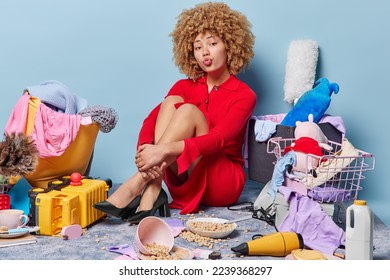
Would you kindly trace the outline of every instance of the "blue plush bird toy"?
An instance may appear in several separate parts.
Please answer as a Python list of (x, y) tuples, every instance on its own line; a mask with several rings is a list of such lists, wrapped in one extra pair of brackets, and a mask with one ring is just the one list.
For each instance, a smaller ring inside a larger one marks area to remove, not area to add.
[(280, 124), (287, 126), (295, 126), (297, 121), (307, 121), (307, 117), (309, 114), (313, 114), (313, 120), (316, 124), (322, 118), (325, 112), (328, 108), (331, 101), (331, 97), (332, 93), (338, 94), (339, 89), (339, 85), (336, 83), (331, 83), (325, 78), (319, 78), (314, 84), (313, 88), (302, 95), (298, 100), (296, 104), (293, 108), (284, 118)]

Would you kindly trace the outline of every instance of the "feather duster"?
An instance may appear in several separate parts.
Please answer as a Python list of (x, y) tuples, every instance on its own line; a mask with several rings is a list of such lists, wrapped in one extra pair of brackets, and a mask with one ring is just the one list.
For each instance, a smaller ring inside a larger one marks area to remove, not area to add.
[(284, 89), (285, 96), (284, 100), (289, 103), (294, 103), (294, 106), (297, 101), (304, 93), (312, 88), (315, 80), (316, 70), (319, 54), (318, 42), (308, 39), (302, 40), (295, 40), (291, 42), (288, 52), (286, 67)]
[(12, 176), (24, 176), (33, 173), (37, 165), (38, 161), (38, 150), (32, 138), (22, 133), (12, 133), (10, 134), (5, 134), (5, 140), (2, 142), (0, 142), (0, 174), (11, 177)]

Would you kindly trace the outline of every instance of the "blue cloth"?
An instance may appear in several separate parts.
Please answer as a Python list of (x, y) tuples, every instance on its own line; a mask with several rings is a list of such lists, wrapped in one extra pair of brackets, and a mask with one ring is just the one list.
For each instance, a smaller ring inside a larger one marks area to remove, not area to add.
[(260, 142), (264, 142), (268, 140), (276, 131), (276, 129), (277, 123), (269, 120), (256, 120), (254, 128), (254, 132), (256, 141)]
[(58, 81), (54, 80), (50, 80), (44, 82), (39, 85), (27, 87), (27, 91), (31, 94), (30, 95), (38, 98), (46, 105), (56, 111), (68, 114), (75, 114), (79, 113), (82, 109), (86, 108), (88, 105), (87, 101), (79, 96), (70, 91), (69, 88), (62, 83)]
[(285, 154), (285, 155), (278, 159), (276, 163), (274, 168), (270, 186), (268, 192), (272, 197), (274, 200), (279, 187), (283, 185), (284, 180), (284, 176), (288, 166), (294, 166), (296, 163), (296, 156), (295, 152), (292, 151)]

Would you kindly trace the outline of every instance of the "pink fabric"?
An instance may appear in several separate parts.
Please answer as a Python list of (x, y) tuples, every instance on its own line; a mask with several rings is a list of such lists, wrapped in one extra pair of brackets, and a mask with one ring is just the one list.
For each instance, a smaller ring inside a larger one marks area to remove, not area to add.
[[(33, 132), (31, 136), (36, 143), (39, 152), (39, 156), (43, 158), (58, 156), (62, 155), (76, 137), (81, 124), (81, 115), (70, 115), (54, 111), (42, 103), (41, 103), (38, 108), (35, 118)], [(23, 95), (16, 104), (12, 112), (5, 129), (5, 133), (9, 134), (13, 132), (25, 132), (26, 128), (26, 123), (28, 116), (29, 99), (32, 97), (28, 95)]]
[(28, 102), (31, 96), (27, 95), (23, 95), (17, 102), (10, 116), (6, 125), (5, 132), (5, 133), (10, 134), (13, 132), (18, 133), (22, 132), (23, 133), (25, 132), (28, 115)]
[(281, 113), (277, 114), (272, 114), (260, 116), (255, 116), (251, 118), (262, 120), (269, 120), (279, 124), (284, 118), (286, 115), (286, 113)]

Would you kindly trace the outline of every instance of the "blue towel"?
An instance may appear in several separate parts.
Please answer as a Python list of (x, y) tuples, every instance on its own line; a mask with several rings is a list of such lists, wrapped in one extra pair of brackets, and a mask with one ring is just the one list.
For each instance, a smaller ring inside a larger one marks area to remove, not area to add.
[(283, 156), (283, 157), (279, 158), (274, 168), (270, 186), (268, 193), (274, 200), (275, 198), (279, 188), (281, 187), (284, 181), (284, 176), (286, 172), (288, 166), (291, 165), (295, 166), (296, 162), (296, 156), (295, 152), (288, 152), (288, 153)]
[(268, 140), (276, 131), (276, 129), (277, 123), (270, 120), (256, 120), (254, 128), (255, 137), (256, 141), (260, 142), (264, 142)]
[(86, 100), (78, 96), (69, 90), (69, 88), (62, 83), (58, 81), (54, 80), (50, 80), (44, 82), (39, 85), (27, 87), (27, 91), (31, 94), (29, 95), (39, 98), (43, 103), (51, 108), (56, 111), (68, 114), (76, 114), (89, 105)]

